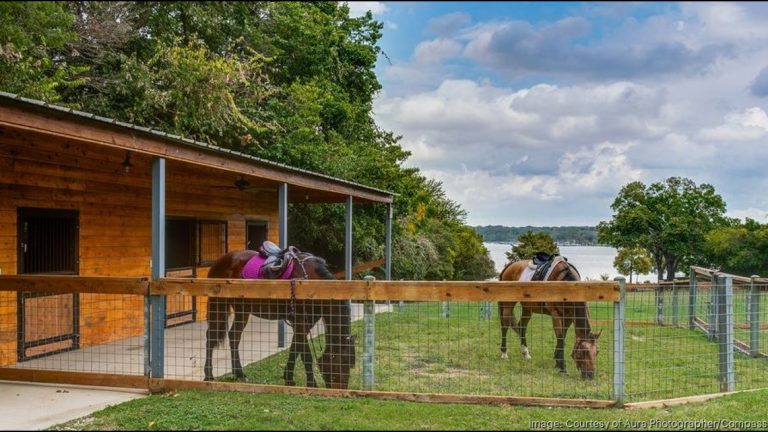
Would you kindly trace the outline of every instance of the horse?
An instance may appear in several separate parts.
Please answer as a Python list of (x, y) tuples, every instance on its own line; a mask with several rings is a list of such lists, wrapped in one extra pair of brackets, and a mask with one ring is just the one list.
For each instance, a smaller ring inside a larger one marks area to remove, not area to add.
[[(251, 299), (210, 297), (207, 314), (208, 328), (206, 334), (206, 357), (204, 369), (205, 381), (212, 381), (212, 352), (225, 338), (229, 310), (234, 311), (234, 320), (228, 331), (233, 376), (239, 381), (244, 381), (245, 377), (239, 354), (241, 335), (251, 315), (270, 320), (288, 320), (294, 330), (288, 358), (283, 375), (285, 385), (296, 385), (293, 378), (297, 355), (301, 355), (306, 374), (308, 387), (317, 387), (313, 371), (312, 357), (307, 336), (314, 325), (322, 318), (325, 325), (325, 350), (317, 361), (325, 383), (328, 388), (347, 389), (350, 372), (355, 363), (355, 349), (356, 337), (351, 334), (351, 312), (349, 302), (340, 300)], [(335, 279), (328, 269), (324, 259), (295, 249), (294, 265), (289, 265), (285, 279)], [(216, 261), (209, 270), (208, 278), (243, 279), (243, 270), (247, 263), (260, 252), (251, 250), (228, 252)]]
[[(526, 336), (527, 325), (534, 313), (549, 315), (552, 317), (553, 327), (557, 341), (554, 356), (556, 367), (562, 373), (566, 373), (564, 354), (564, 340), (571, 325), (575, 324), (576, 338), (571, 355), (583, 379), (593, 379), (595, 370), (595, 360), (599, 351), (598, 340), (603, 330), (593, 334), (589, 320), (589, 310), (586, 302), (521, 302), (522, 312), (520, 323), (516, 322), (514, 314), (514, 308), (517, 302), (498, 302), (501, 325), (501, 359), (507, 359), (507, 332), (510, 327), (519, 335), (521, 344), (521, 353), (525, 359), (531, 359), (527, 345)], [(579, 281), (580, 277), (578, 270), (564, 259), (558, 256), (551, 256), (552, 262), (547, 281)], [(530, 265), (530, 259), (508, 263), (502, 271), (499, 278), (500, 281), (518, 281), (525, 270)]]

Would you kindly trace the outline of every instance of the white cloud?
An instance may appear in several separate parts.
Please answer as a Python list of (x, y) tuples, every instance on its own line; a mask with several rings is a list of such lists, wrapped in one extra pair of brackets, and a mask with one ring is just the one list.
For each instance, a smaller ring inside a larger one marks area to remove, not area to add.
[(359, 17), (370, 11), (374, 16), (382, 14), (388, 10), (387, 6), (383, 2), (371, 1), (352, 1), (350, 2), (346, 2), (350, 10), (350, 16), (355, 17)]
[(433, 40), (421, 42), (416, 47), (414, 51), (414, 58), (417, 63), (437, 63), (441, 61), (458, 55), (462, 49), (462, 45), (451, 39), (443, 39), (439, 38)]
[(723, 124), (719, 126), (702, 130), (701, 134), (702, 138), (709, 140), (736, 141), (740, 141), (753, 140), (761, 138), (768, 134), (768, 116), (765, 111), (758, 107), (752, 107), (740, 112), (732, 112), (725, 116), (725, 120)]
[[(768, 199), (754, 192), (768, 188), (764, 161), (768, 159), (768, 112), (766, 59), (768, 54), (768, 5), (686, 3), (640, 19), (624, 8), (612, 15), (613, 25), (593, 31), (593, 23), (578, 17), (541, 25), (504, 19), (470, 25), (468, 16), (454, 15), (432, 23), (431, 36), (416, 47), (410, 60), (384, 69), (385, 92), (375, 102), (376, 123), (404, 137), (402, 143), (414, 153), (408, 163), (443, 182), (450, 197), (462, 203), (469, 212), (469, 223), (553, 224), (592, 223), (610, 218), (610, 203), (621, 187), (629, 181), (640, 180), (648, 184), (674, 175), (712, 184), (725, 199), (732, 215), (759, 215), (768, 208)], [(525, 81), (515, 78), (527, 74)]]
[(727, 216), (741, 219), (742, 221), (749, 218), (761, 223), (768, 223), (768, 210), (764, 209), (749, 207), (751, 208), (728, 210), (727, 212)]

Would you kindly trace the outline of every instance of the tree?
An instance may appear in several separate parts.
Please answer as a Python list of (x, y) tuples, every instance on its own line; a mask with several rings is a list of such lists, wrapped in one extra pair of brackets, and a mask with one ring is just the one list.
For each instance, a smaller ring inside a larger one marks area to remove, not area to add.
[(697, 185), (689, 178), (671, 177), (662, 182), (658, 182), (647, 186), (638, 181), (625, 185), (615, 199), (611, 207), (614, 211), (613, 220), (600, 222), (598, 226), (598, 241), (618, 248), (641, 247), (647, 250), (653, 259), (659, 280), (662, 280), (666, 270), (666, 280), (673, 280), (675, 273), (680, 265), (700, 263), (706, 259), (703, 252), (706, 233), (728, 221), (724, 218), (725, 203), (720, 195), (716, 194), (714, 187), (708, 184)]
[[(399, 145), (400, 137), (378, 127), (373, 116), (373, 100), (381, 87), (375, 72), (383, 26), (370, 13), (352, 18), (345, 3), (335, 2), (20, 2), (0, 3), (0, 90), (54, 102), (77, 109), (229, 148), (269, 160), (392, 191), (398, 195), (393, 205), (396, 219), (393, 224), (394, 255), (417, 253), (425, 267), (401, 274), (433, 279), (485, 278), (488, 263), (461, 256), (468, 250), (482, 254), (482, 239), (464, 234), (466, 212), (446, 196), (440, 183), (425, 178), (418, 169), (402, 166), (410, 154)], [(292, 205), (288, 224), (301, 230), (289, 230), (290, 242), (327, 258), (330, 265), (339, 268), (343, 262), (344, 209), (342, 205)], [(381, 206), (355, 206), (353, 258), (359, 262), (383, 257), (384, 218)]]
[(515, 261), (531, 259), (538, 252), (545, 252), (551, 255), (560, 253), (558, 246), (550, 235), (542, 232), (536, 233), (532, 231), (528, 231), (518, 237), (518, 244), (514, 245), (511, 250), (505, 253), (509, 261)]
[(706, 237), (705, 250), (709, 259), (709, 264), (726, 272), (748, 276), (755, 275), (768, 275), (768, 224), (761, 224), (751, 219), (747, 218), (744, 223), (736, 222), (728, 226), (716, 228), (709, 232)]
[(643, 274), (648, 273), (653, 269), (653, 262), (647, 250), (639, 247), (627, 247), (618, 249), (618, 253), (613, 262), (614, 268), (621, 274), (629, 274), (630, 278), (628, 283), (632, 283), (633, 273)]

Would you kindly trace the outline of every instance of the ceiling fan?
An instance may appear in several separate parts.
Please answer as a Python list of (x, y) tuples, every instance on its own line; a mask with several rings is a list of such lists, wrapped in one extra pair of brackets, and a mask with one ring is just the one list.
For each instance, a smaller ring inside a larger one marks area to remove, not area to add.
[(211, 186), (215, 188), (225, 189), (229, 189), (233, 187), (240, 191), (251, 190), (259, 191), (272, 192), (276, 190), (274, 188), (253, 186), (252, 184), (241, 175), (239, 178), (229, 185), (217, 185)]

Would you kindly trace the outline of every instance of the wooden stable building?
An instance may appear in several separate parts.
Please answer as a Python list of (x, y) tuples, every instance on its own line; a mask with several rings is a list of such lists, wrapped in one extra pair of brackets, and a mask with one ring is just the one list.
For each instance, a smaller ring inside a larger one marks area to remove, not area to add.
[[(148, 129), (0, 92), (0, 279), (5, 275), (44, 274), (119, 277), (206, 277), (209, 264), (227, 251), (257, 247), (265, 238), (286, 246), (287, 240), (288, 203), (347, 203), (345, 276), (350, 280), (352, 272), (351, 244), (352, 204), (386, 204), (387, 275), (391, 256), (391, 193)], [(147, 311), (141, 297), (132, 297), (129, 303), (108, 301), (109, 295), (88, 293), (45, 295), (0, 290), (0, 367), (46, 355), (138, 335), (145, 331)], [(165, 312), (166, 327), (205, 318), (205, 300), (179, 296), (151, 304), (152, 310)], [(31, 314), (32, 310), (45, 310), (45, 315)]]

